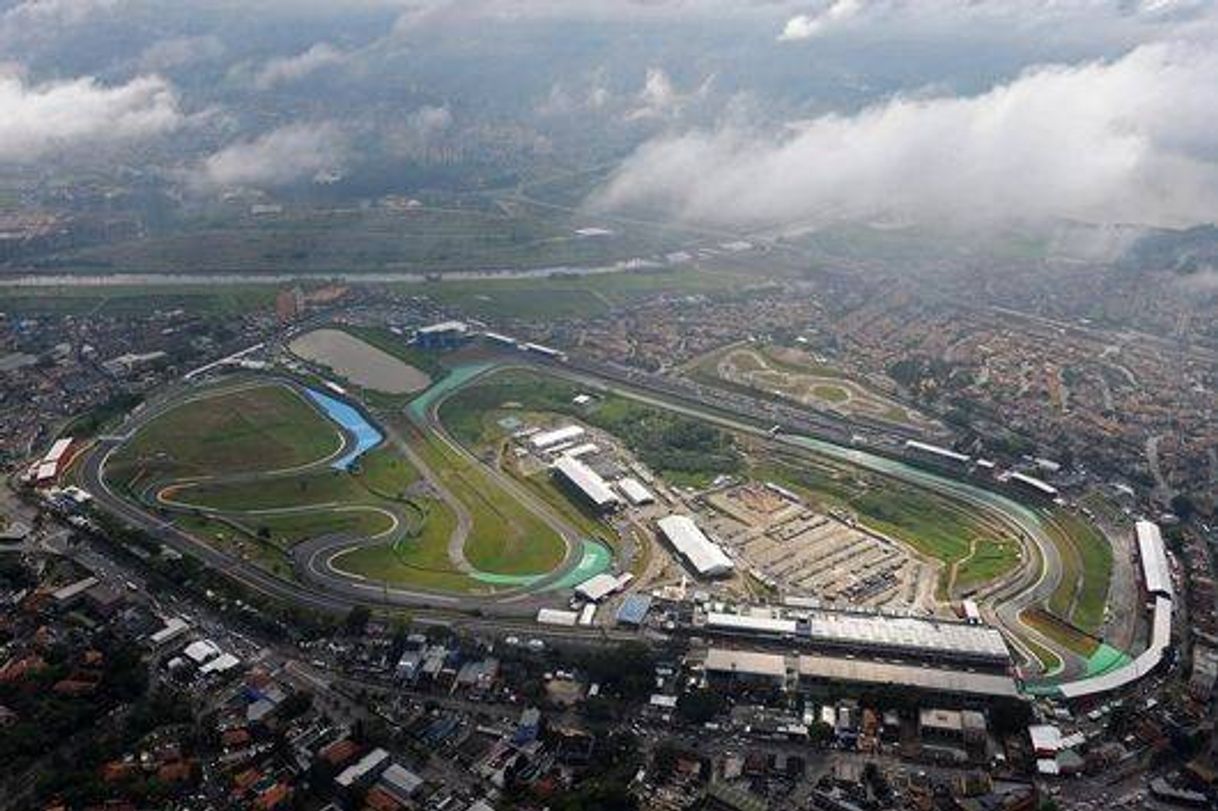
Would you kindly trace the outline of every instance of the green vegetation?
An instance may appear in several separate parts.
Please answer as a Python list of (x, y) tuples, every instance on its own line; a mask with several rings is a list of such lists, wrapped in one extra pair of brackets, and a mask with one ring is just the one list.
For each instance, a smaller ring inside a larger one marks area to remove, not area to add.
[(512, 412), (503, 407), (510, 402), (519, 411), (558, 413), (574, 417), (617, 436), (640, 460), (672, 481), (681, 484), (704, 485), (717, 475), (737, 473), (743, 469), (743, 459), (729, 434), (705, 422), (614, 395), (604, 396), (592, 408), (579, 408), (571, 400), (580, 390), (572, 384), (531, 372), (508, 371), (494, 374), (456, 393), (443, 404), (440, 415), (446, 427), (462, 444), (472, 447), (487, 441), (493, 420)]
[(465, 592), (477, 587), (478, 583), (454, 568), (447, 554), (448, 541), (456, 526), (456, 519), (450, 509), (440, 501), (428, 499), (420, 501), (422, 517), (414, 534), (395, 542), (359, 548), (342, 555), (335, 563), (338, 568), (351, 573), (397, 585), (429, 588), (446, 591)]
[(757, 277), (744, 269), (729, 268), (693, 267), (670, 270), (633, 271), (579, 276), (554, 276), (543, 279), (455, 280), (398, 287), (404, 293), (423, 293), (440, 302), (454, 306), (475, 317), (513, 318), (572, 318), (597, 316), (641, 298), (664, 293), (685, 294), (746, 295), (749, 289), (758, 287)]
[(1021, 613), (1021, 621), (1028, 625), (1059, 644), (1085, 658), (1092, 656), (1100, 645), (1100, 641), (1050, 613), (1038, 608), (1031, 608)]
[(10, 312), (28, 315), (49, 314), (85, 314), (93, 316), (123, 316), (144, 315), (157, 310), (183, 309), (215, 318), (228, 318), (271, 307), (281, 285), (244, 284), (230, 285), (201, 284), (197, 285), (162, 285), (37, 287), (23, 288), (9, 287), (4, 289), (5, 306)]
[(176, 478), (270, 471), (309, 464), (336, 452), (341, 446), (340, 434), (327, 420), (290, 388), (277, 384), (261, 384), (199, 396), (153, 419), (111, 458), (107, 469), (114, 481), (123, 481), (143, 471), (167, 478)]
[(1046, 518), (1046, 532), (1057, 548), (1062, 561), (1062, 578), (1050, 598), (1047, 606), (1052, 613), (1088, 633), (1094, 633), (1103, 623), (1112, 566), (1112, 549), (1104, 535), (1094, 526), (1068, 511), (1055, 508)]
[(840, 387), (824, 385), (817, 385), (812, 388), (812, 394), (816, 397), (823, 400), (836, 403), (847, 401), (850, 397), (849, 393)]
[(510, 575), (542, 574), (555, 568), (564, 558), (565, 545), (560, 537), (514, 497), (488, 478), (486, 473), (468, 461), (462, 454), (435, 438), (426, 438), (415, 447), (430, 469), (471, 514), (472, 527), (465, 546), (465, 556), (472, 565), (483, 572)]
[(955, 578), (953, 584), (955, 593), (965, 594), (982, 585), (994, 580), (999, 576), (1011, 570), (1017, 565), (1020, 558), (1020, 547), (1015, 541), (985, 538), (976, 540), (972, 554), (957, 563)]

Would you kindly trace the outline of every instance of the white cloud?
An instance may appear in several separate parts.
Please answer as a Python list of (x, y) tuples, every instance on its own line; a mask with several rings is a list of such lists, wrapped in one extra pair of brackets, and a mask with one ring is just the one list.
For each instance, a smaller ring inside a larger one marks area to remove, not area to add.
[(123, 85), (103, 86), (92, 77), (30, 86), (17, 74), (0, 75), (0, 160), (19, 162), (33, 160), (55, 150), (114, 144), (147, 138), (173, 130), (183, 122), (174, 91), (166, 81), (156, 76), (140, 76)]
[(906, 220), (964, 223), (1057, 217), (1097, 221), (1176, 225), (1218, 220), (1218, 128), (1213, 127), (1213, 111), (1218, 109), (1218, 51), (1204, 45), (1176, 43), (1143, 46), (1116, 60), (1036, 68), (981, 95), (966, 97), (896, 98), (850, 115), (827, 115), (775, 134), (760, 134), (732, 126), (658, 139), (641, 147), (590, 202), (599, 207), (646, 205), (699, 221), (761, 226), (896, 217)]
[(239, 186), (279, 186), (329, 173), (340, 168), (347, 151), (347, 139), (339, 127), (331, 122), (297, 123), (284, 126), (252, 140), (235, 143), (205, 159), (192, 178), (196, 187), (209, 188)]
[(318, 43), (301, 53), (288, 57), (275, 58), (268, 61), (255, 77), (255, 86), (261, 90), (266, 90), (283, 83), (297, 81), (323, 68), (344, 64), (347, 57), (345, 53), (327, 43)]
[(823, 33), (835, 25), (858, 15), (863, 9), (862, 0), (834, 0), (827, 7), (815, 14), (800, 14), (789, 19), (779, 37), (779, 41), (793, 41), (810, 39)]

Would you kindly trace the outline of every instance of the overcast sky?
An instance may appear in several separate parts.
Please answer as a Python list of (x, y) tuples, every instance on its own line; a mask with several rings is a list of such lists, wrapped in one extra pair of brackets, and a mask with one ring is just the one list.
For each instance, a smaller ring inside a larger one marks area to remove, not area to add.
[(621, 164), (587, 202), (592, 209), (645, 208), (672, 216), (730, 225), (786, 227), (850, 220), (970, 222), (1054, 218), (1180, 226), (1218, 220), (1218, 7), (1200, 0), (349, 0), (6, 0), (0, 14), (0, 165), (23, 166), (54, 158), (86, 160), (101, 149), (143, 154), (149, 145), (185, 144), (158, 168), (200, 194), (237, 184), (270, 188), (342, 170), (366, 158), (368, 143), (392, 157), (484, 125), (517, 121), (559, 152), (578, 154), (581, 126), (611, 135)]

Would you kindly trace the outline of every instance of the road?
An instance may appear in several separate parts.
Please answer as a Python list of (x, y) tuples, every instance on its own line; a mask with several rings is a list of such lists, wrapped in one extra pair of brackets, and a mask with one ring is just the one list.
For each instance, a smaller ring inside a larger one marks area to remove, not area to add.
[[(559, 365), (544, 364), (544, 370), (597, 390), (608, 391), (761, 438), (798, 454), (831, 458), (900, 480), (998, 515), (1017, 530), (1026, 551), (1020, 576), (991, 598), (989, 612), (1024, 658), (1035, 662), (1025, 638), (1056, 653), (1064, 663), (1064, 675), (1071, 676), (1085, 667), (1080, 657), (1022, 622), (1019, 615), (1026, 607), (1043, 602), (1057, 587), (1063, 568), (1056, 548), (1036, 512), (998, 493), (869, 452), (802, 435), (781, 434), (772, 437), (756, 413), (728, 413), (720, 403), (710, 406), (649, 388), (646, 376), (633, 375), (629, 383)], [(120, 499), (104, 481), (104, 461), (119, 443), (102, 441), (85, 462), (85, 483), (102, 505), (182, 551), (187, 551), (246, 585), (271, 596), (316, 608), (341, 611), (355, 604), (414, 606), (428, 608), (495, 608), (500, 616), (524, 617), (535, 607), (527, 602), (503, 603), (503, 598), (462, 597), (390, 587), (340, 575), (326, 564), (341, 548), (342, 539), (319, 539), (303, 547), (311, 579), (324, 588), (314, 589), (276, 577), (253, 564), (225, 554)], [(571, 563), (570, 539), (579, 534), (507, 478), (490, 470), (496, 482), (568, 540), (568, 554), (563, 566), (545, 580), (557, 579)], [(442, 400), (430, 405), (426, 425), (439, 439), (475, 464), (482, 465), (447, 435), (434, 412)], [(154, 409), (148, 409), (136, 419), (143, 422)]]

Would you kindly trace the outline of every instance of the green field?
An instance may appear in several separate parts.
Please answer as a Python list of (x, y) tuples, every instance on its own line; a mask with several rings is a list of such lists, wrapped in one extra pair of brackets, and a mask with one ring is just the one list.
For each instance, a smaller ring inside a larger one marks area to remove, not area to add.
[(433, 472), (471, 514), (472, 526), (464, 550), (466, 558), (474, 567), (486, 573), (509, 575), (528, 575), (543, 574), (555, 568), (563, 559), (566, 545), (555, 532), (508, 493), (491, 481), (486, 473), (468, 462), (464, 457), (437, 438), (428, 438), (416, 445), (416, 449)]
[(282, 285), (254, 284), (216, 285), (212, 284), (180, 285), (122, 285), (4, 288), (5, 307), (10, 312), (28, 315), (51, 314), (73, 314), (94, 316), (131, 317), (156, 311), (182, 309), (214, 318), (229, 318), (272, 307)]
[(198, 397), (154, 418), (110, 459), (106, 470), (113, 481), (124, 481), (142, 471), (166, 479), (272, 471), (309, 464), (338, 451), (342, 441), (339, 431), (296, 392), (280, 384), (260, 384)]
[(1070, 512), (1058, 509), (1052, 511), (1047, 517), (1046, 525), (1049, 536), (1056, 546), (1062, 561), (1062, 578), (1057, 588), (1050, 597), (1048, 607), (1052, 613), (1089, 633), (1097, 631), (1103, 622), (1112, 567), (1112, 548), (1102, 533), (1091, 524)]
[(382, 580), (392, 584), (428, 588), (445, 591), (466, 592), (478, 587), (477, 582), (454, 568), (447, 555), (448, 540), (456, 525), (455, 517), (445, 504), (435, 500), (427, 499), (420, 502), (423, 514), (416, 533), (392, 543), (360, 548), (344, 554), (335, 563), (342, 570), (376, 580)]
[(718, 475), (743, 471), (743, 459), (730, 434), (705, 422), (619, 396), (609, 395), (598, 398), (594, 406), (585, 409), (574, 405), (571, 399), (582, 390), (573, 384), (529, 371), (511, 370), (490, 375), (458, 392), (443, 403), (440, 415), (446, 427), (459, 442), (468, 447), (475, 447), (504, 434), (494, 422), (504, 416), (532, 412), (570, 416), (615, 435), (645, 464), (675, 484), (703, 486)]

